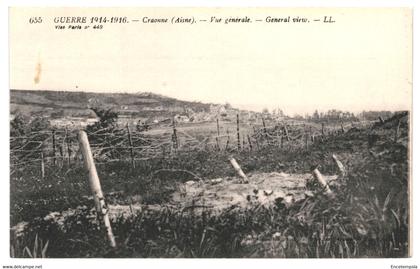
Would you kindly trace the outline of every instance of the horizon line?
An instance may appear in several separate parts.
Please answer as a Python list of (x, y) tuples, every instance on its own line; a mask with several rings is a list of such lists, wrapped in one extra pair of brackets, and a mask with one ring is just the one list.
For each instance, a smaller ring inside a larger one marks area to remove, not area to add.
[[(333, 110), (336, 110), (344, 112), (349, 112), (359, 114), (365, 112), (375, 112), (388, 111), (392, 112), (407, 111), (412, 111), (412, 106), (408, 109), (368, 109), (367, 108), (351, 110), (347, 109), (340, 109), (336, 107), (332, 107), (324, 109), (313, 109), (310, 113), (302, 111), (300, 112), (287, 113), (287, 109), (283, 105), (283, 109), (279, 104), (276, 108), (269, 109), (270, 104), (263, 105), (259, 104), (242, 104), (227, 102), (229, 101), (215, 103), (210, 101), (190, 100), (181, 99), (174, 97), (158, 93), (149, 90), (143, 91), (140, 90), (131, 92), (127, 90), (97, 90), (87, 89), (85, 90), (79, 89), (26, 89), (10, 88), (9, 91), (28, 91), (35, 92), (39, 91), (54, 92), (69, 92), (78, 93), (101, 94), (120, 94), (135, 95), (144, 93), (148, 93), (167, 98), (175, 99), (175, 100), (194, 103), (193, 102), (212, 105), (217, 105), (230, 104), (234, 108), (241, 111), (251, 111), (255, 112), (262, 113), (264, 109), (268, 109), (269, 111), (275, 109), (279, 109), (283, 110), (284, 114), (289, 117), (310, 115), (316, 111), (321, 112), (325, 112)], [(254, 107), (259, 107), (258, 109)]]

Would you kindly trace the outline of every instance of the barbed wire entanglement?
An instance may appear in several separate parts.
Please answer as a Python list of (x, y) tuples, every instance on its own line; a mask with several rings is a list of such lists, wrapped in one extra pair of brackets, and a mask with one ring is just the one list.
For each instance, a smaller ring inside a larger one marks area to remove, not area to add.
[[(133, 167), (136, 162), (145, 161), (158, 158), (175, 157), (179, 154), (194, 151), (226, 151), (230, 152), (243, 151), (255, 151), (267, 146), (275, 146), (292, 150), (307, 149), (311, 143), (320, 143), (347, 130), (373, 124), (369, 122), (362, 122), (339, 124), (323, 127), (319, 124), (296, 123), (292, 121), (276, 122), (270, 124), (262, 120), (260, 124), (253, 124), (239, 121), (235, 124), (216, 121), (208, 123), (205, 130), (201, 130), (202, 127), (193, 127), (186, 125), (177, 126), (174, 122), (168, 126), (154, 126), (149, 130), (143, 131), (128, 125), (124, 126), (103, 128), (87, 132), (95, 161), (97, 164), (123, 161), (132, 162)], [(27, 132), (23, 134), (10, 134), (10, 158), (11, 172), (29, 167), (45, 165), (68, 166), (81, 163), (82, 158), (77, 137), (77, 128), (70, 126), (66, 128), (53, 128), (45, 130)], [(211, 127), (215, 130), (207, 130)]]

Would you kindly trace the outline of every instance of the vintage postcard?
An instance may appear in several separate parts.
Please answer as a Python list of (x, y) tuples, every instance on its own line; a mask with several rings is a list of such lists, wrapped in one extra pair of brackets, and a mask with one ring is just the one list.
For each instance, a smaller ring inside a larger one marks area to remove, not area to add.
[(36, 8), (12, 7), (9, 11), (10, 107), (10, 258), (403, 258), (412, 257), (411, 153), (412, 91), (412, 10), (408, 8)]

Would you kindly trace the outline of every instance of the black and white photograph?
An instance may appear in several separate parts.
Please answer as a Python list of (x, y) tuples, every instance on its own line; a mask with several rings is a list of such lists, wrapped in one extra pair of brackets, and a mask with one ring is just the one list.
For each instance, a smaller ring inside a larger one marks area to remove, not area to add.
[(11, 260), (38, 258), (219, 258), (321, 259), (402, 258), (399, 264), (410, 265), (408, 258), (413, 256), (412, 156), (412, 8), (224, 8), (114, 7), (10, 7), (9, 12), (9, 199), (9, 254)]

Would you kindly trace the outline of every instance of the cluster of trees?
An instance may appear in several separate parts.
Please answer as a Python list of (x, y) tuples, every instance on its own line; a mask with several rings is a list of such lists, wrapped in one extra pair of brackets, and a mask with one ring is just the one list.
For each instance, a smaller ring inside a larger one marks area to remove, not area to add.
[[(331, 109), (325, 112), (320, 112), (316, 110), (311, 114), (307, 114), (304, 116), (298, 114), (294, 114), (292, 118), (302, 120), (307, 120), (315, 122), (335, 122), (367, 120), (371, 121), (376, 120), (380, 117), (384, 119), (392, 117), (394, 114), (394, 112), (388, 111), (363, 111), (360, 113), (356, 114), (352, 112), (344, 111), (335, 109)], [(280, 109), (274, 109), (271, 114), (267, 107), (262, 110), (263, 115), (275, 117), (287, 117), (284, 112)]]
[(347, 121), (355, 121), (360, 120), (352, 113), (347, 111), (343, 111), (334, 109), (332, 109), (325, 112), (318, 112), (318, 110), (315, 110), (315, 111), (312, 115), (305, 117), (309, 120), (316, 122), (326, 122)]
[[(99, 119), (99, 121), (86, 127), (86, 131), (88, 134), (91, 144), (95, 144), (100, 145), (100, 156), (113, 159), (128, 155), (129, 148), (133, 146), (140, 146), (149, 145), (151, 142), (142, 132), (149, 130), (150, 126), (144, 122), (138, 121), (134, 130), (129, 131), (129, 127), (125, 128), (118, 125), (118, 113), (110, 109), (106, 109), (95, 107), (91, 108)], [(137, 131), (137, 137), (141, 136), (142, 139), (131, 140), (132, 132)]]
[[(294, 114), (292, 118), (297, 119), (304, 120), (304, 119), (316, 122), (323, 122), (346, 121), (356, 121), (360, 119), (354, 114), (350, 112), (332, 109), (325, 112), (320, 112), (317, 110), (311, 115), (307, 114), (304, 116), (298, 114)], [(275, 117), (287, 117), (287, 115), (279, 108), (272, 110), (271, 114), (268, 109), (264, 108), (261, 112), (265, 115), (269, 115)]]
[(262, 111), (263, 114), (267, 116), (269, 115), (275, 117), (284, 117), (286, 116), (283, 111), (283, 110), (279, 108), (275, 109), (272, 110), (272, 113), (270, 113), (268, 108), (264, 108)]
[(45, 117), (32, 117), (32, 118), (24, 115), (20, 113), (16, 113), (14, 118), (10, 121), (10, 136), (13, 137), (29, 135), (29, 134), (40, 131), (50, 129), (50, 124), (47, 118)]

